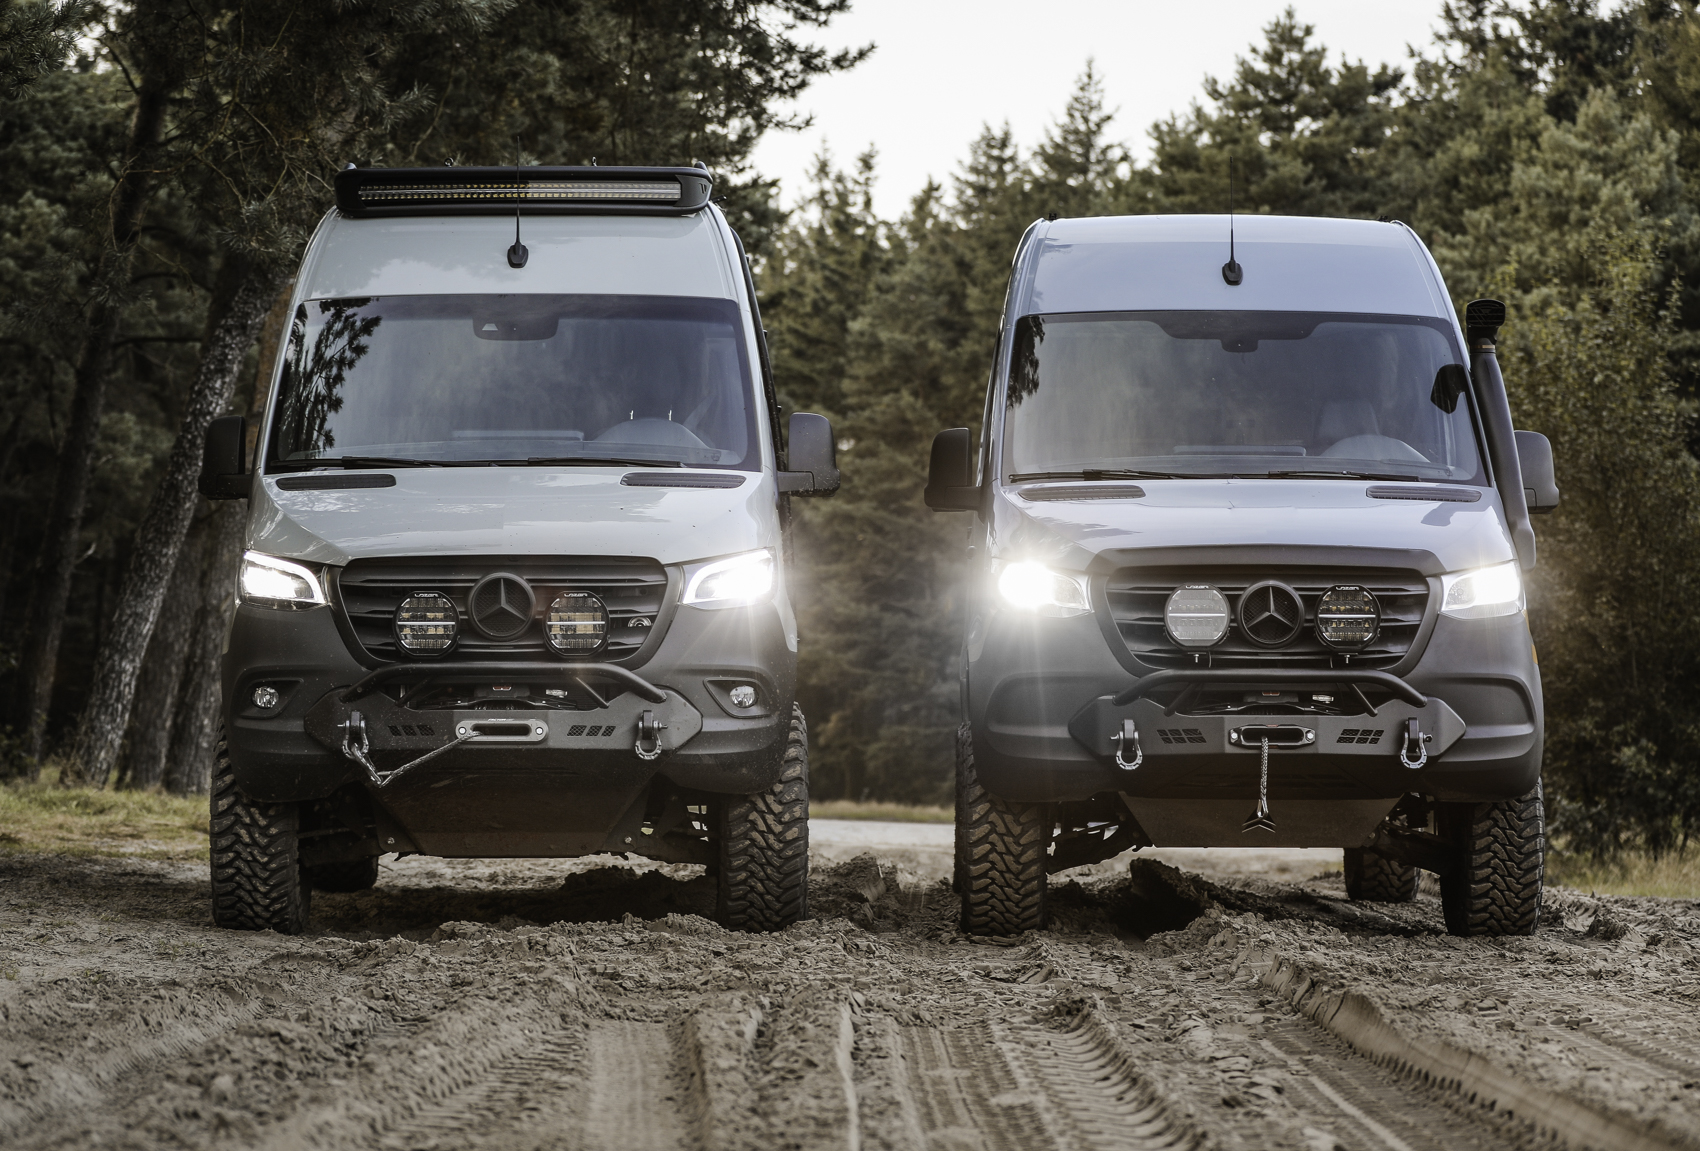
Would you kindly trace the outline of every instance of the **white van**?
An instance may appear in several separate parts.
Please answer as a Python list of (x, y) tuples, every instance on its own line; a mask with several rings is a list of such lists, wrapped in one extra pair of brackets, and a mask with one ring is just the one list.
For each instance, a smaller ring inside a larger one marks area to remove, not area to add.
[(731, 927), (774, 930), (806, 914), (808, 784), (806, 723), (794, 700), (798, 638), (788, 587), (790, 498), (837, 489), (832, 430), (819, 415), (792, 415), (787, 454), (748, 260), (700, 168), (347, 169), (337, 176), (337, 201), (306, 249), (250, 474), (241, 417), (218, 420), (208, 433), (202, 491), (251, 501), (238, 605), (223, 664), (225, 732), (213, 778), (211, 867), (216, 923), (297, 933), (307, 923), (310, 893), (371, 887), (380, 853), (470, 857), (569, 857), (609, 851), (705, 865), (718, 875), (720, 918)]
[(1044, 925), (1047, 874), (1141, 847), (1344, 847), (1346, 892), (1354, 899), (1402, 902), (1416, 897), (1419, 867), (1439, 875), (1446, 926), (1457, 935), (1532, 934), (1540, 916), (1544, 846), (1542, 685), (1525, 613), (1522, 573), (1536, 562), (1531, 516), (1559, 504), (1548, 441), (1514, 427), (1494, 348), (1505, 307), (1491, 300), (1468, 305), (1462, 326), (1429, 250), (1399, 222), (1280, 217), (1149, 216), (1035, 222), (1017, 250), (979, 447), (964, 428), (943, 431), (934, 443), (927, 501), (934, 509), (973, 511), (957, 776), (957, 878), (967, 931), (1003, 936)]

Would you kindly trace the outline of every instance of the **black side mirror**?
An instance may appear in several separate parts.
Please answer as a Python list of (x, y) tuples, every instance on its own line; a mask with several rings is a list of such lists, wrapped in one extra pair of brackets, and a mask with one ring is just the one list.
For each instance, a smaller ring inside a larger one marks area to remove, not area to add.
[(1551, 513), (1560, 503), (1560, 492), (1557, 486), (1551, 444), (1542, 433), (1521, 430), (1514, 433), (1528, 510), (1534, 514)]
[(811, 413), (795, 413), (790, 418), (788, 428), (787, 470), (779, 472), (777, 478), (780, 491), (801, 495), (829, 495), (837, 491), (840, 485), (840, 474), (836, 464), (836, 447), (830, 423), (824, 416)]
[(974, 481), (974, 455), (971, 434), (968, 428), (954, 428), (939, 432), (932, 443), (928, 480), (924, 495), (925, 504), (934, 510), (975, 510), (979, 507), (981, 493)]
[(251, 478), (247, 473), (245, 457), (246, 439), (246, 422), (244, 417), (238, 415), (215, 418), (209, 425), (204, 444), (202, 468), (198, 483), (199, 491), (208, 498), (215, 500), (245, 498), (251, 493)]

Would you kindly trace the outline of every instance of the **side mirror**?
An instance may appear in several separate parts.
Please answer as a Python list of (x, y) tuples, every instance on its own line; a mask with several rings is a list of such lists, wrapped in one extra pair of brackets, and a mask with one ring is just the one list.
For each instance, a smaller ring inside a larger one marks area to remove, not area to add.
[(1528, 508), (1532, 514), (1551, 513), (1560, 503), (1560, 492), (1557, 486), (1551, 444), (1543, 434), (1530, 431), (1515, 431), (1514, 436)]
[(246, 422), (244, 417), (238, 415), (215, 418), (209, 425), (204, 443), (202, 468), (198, 483), (199, 491), (210, 500), (245, 498), (251, 493), (251, 478), (247, 473), (245, 458), (246, 436)]
[(836, 447), (830, 423), (824, 416), (811, 413), (795, 413), (789, 419), (787, 460), (788, 469), (777, 474), (779, 491), (802, 495), (829, 495), (837, 491), (840, 485), (840, 474), (836, 464)]
[(928, 480), (924, 495), (926, 505), (933, 510), (975, 510), (980, 506), (981, 491), (974, 481), (974, 461), (971, 434), (968, 428), (954, 428), (939, 432), (932, 443)]

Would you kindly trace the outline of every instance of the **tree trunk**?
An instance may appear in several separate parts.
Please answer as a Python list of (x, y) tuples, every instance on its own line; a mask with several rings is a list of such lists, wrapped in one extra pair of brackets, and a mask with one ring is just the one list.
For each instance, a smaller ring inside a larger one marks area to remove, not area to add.
[(177, 713), (164, 783), (167, 791), (180, 795), (204, 794), (208, 791), (222, 708), (221, 681), (221, 656), (234, 610), (237, 569), (246, 537), (246, 501), (229, 501), (219, 504), (206, 524), (206, 561), (203, 566), (194, 639), (189, 651), (183, 695)]
[(71, 415), (44, 533), (48, 549), (36, 584), (25, 655), (26, 751), (37, 766), (44, 755), (47, 719), (73, 573), (81, 557), (81, 529), (121, 309), (121, 295), (128, 287), (141, 223), (153, 186), (151, 164), (145, 161), (160, 141), (171, 83), (163, 76), (144, 77), (123, 165), (114, 191), (111, 233), (96, 266), (92, 289), (97, 302), (77, 361)]
[(118, 781), (132, 790), (146, 790), (162, 785), (186, 665), (189, 661), (202, 599), (203, 570), (207, 565), (211, 514), (195, 521), (180, 552), (144, 661), (135, 699), (123, 769), (118, 774)]
[(203, 345), (203, 353), (166, 471), (137, 535), (136, 542), (107, 640), (98, 652), (88, 704), (77, 725), (75, 742), (66, 770), (71, 779), (104, 788), (111, 773), (128, 722), (143, 657), (196, 502), (203, 443), (208, 425), (228, 405), (245, 353), (253, 343), (284, 275), (283, 271), (251, 263), (231, 253), (221, 271), (213, 305), (218, 317)]

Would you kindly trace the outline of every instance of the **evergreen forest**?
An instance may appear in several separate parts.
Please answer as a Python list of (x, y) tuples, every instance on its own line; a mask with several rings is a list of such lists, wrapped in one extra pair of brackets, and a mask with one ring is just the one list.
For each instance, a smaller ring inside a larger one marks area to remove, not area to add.
[(1297, 7), (1277, 11), (1227, 76), (1204, 78), (1187, 111), (1144, 125), (1109, 107), (1091, 61), (1031, 147), (989, 122), (944, 182), (917, 189), (896, 220), (873, 210), (879, 155), (820, 156), (808, 189), (780, 187), (750, 163), (758, 139), (793, 125), (785, 108), (818, 76), (854, 67), (869, 49), (831, 53), (812, 43), (849, 0), (156, 0), (0, 0), (0, 655), (0, 775), (31, 777), (56, 762), (66, 783), (203, 793), (218, 721), (218, 656), (232, 604), (245, 501), (205, 502), (194, 489), (205, 428), (217, 415), (258, 411), (281, 333), (293, 268), (344, 164), (705, 163), (754, 261), (782, 406), (832, 418), (845, 480), (836, 498), (796, 503), (803, 672), (816, 797), (947, 803), (957, 714), (966, 517), (931, 514), (920, 500), (932, 435), (980, 422), (1012, 253), (1036, 217), (1226, 210), (1231, 166), (1236, 211), (1402, 220), (1433, 250), (1457, 303), (1493, 295), (1510, 308), (1500, 350), (1518, 424), (1552, 439), (1564, 504), (1542, 520), (1529, 604), (1546, 691), (1546, 789), (1554, 833), (1590, 853), (1681, 848), (1700, 825), (1700, 429), (1694, 424), (1700, 369), (1700, 19), (1693, 0), (1446, 0), (1435, 14), (1436, 39), (1385, 65), (1344, 60)]

